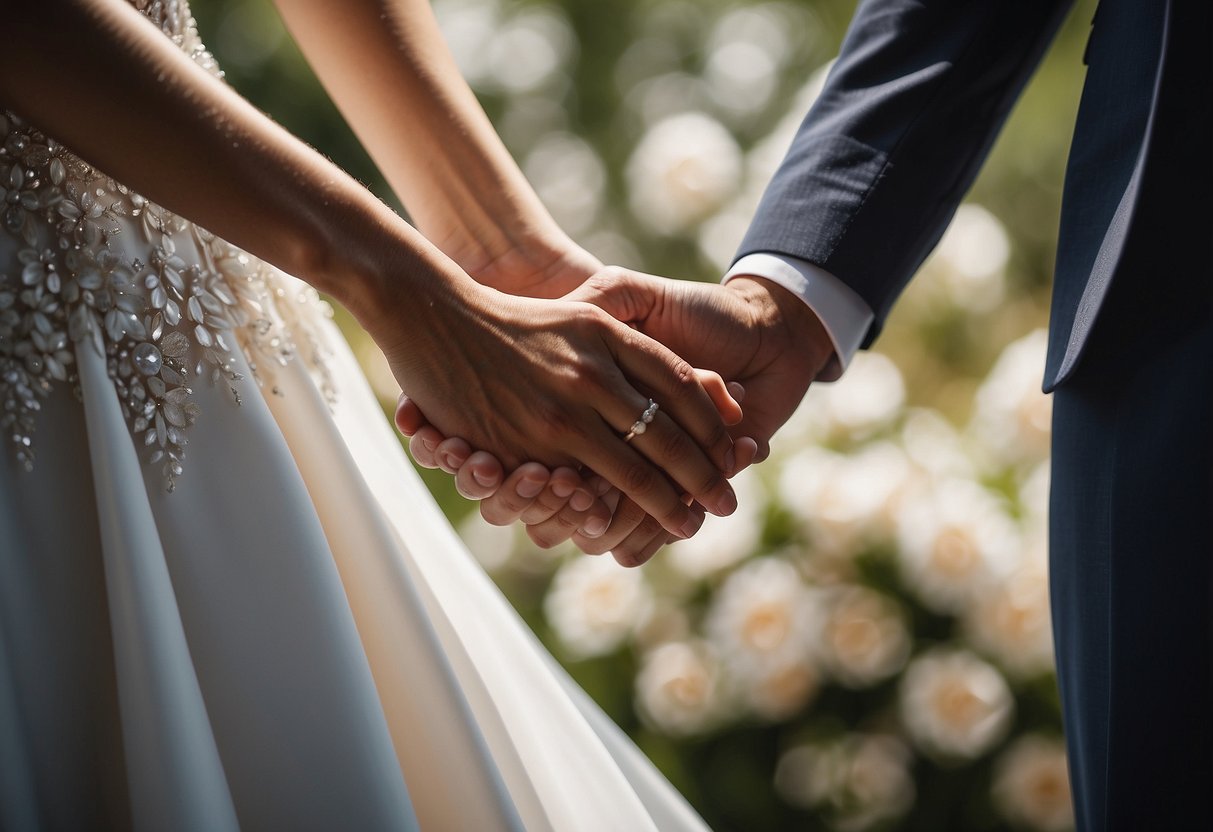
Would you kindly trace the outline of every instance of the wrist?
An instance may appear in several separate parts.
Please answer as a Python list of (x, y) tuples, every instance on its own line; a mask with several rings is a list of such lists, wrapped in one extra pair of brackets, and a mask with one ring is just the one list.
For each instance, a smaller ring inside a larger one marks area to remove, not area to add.
[(726, 288), (739, 294), (754, 311), (756, 323), (766, 332), (772, 333), (782, 341), (781, 348), (792, 350), (804, 358), (804, 366), (809, 369), (810, 381), (817, 376), (836, 351), (822, 320), (801, 298), (778, 283), (757, 275), (737, 275), (726, 284)]

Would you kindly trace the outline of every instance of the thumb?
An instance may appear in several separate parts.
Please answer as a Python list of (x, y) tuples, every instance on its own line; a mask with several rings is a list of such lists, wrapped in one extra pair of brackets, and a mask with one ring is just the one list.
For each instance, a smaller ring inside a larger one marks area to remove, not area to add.
[(619, 267), (607, 267), (594, 274), (577, 288), (565, 296), (565, 300), (585, 302), (598, 306), (616, 319), (626, 323), (640, 322), (649, 316), (659, 303), (661, 282), (659, 278)]

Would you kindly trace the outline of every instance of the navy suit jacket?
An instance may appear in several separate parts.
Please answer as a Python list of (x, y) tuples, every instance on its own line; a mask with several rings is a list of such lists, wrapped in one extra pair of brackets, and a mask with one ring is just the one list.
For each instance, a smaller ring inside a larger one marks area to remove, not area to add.
[[(1012, 106), (1068, 10), (1070, 0), (866, 0), (860, 4), (823, 91), (803, 123), (785, 159), (770, 183), (737, 257), (760, 252), (790, 255), (822, 266), (856, 291), (876, 313), (865, 347), (875, 338), (897, 296), (940, 238)], [(1166, 315), (1209, 314), (1209, 296), (1207, 212), (1210, 155), (1209, 0), (1101, 0), (1085, 58), (1088, 69), (1067, 169), (1055, 278), (1045, 388), (1050, 391), (1075, 371), (1105, 296), (1130, 247), (1159, 268), (1194, 268), (1190, 296), (1158, 299)]]

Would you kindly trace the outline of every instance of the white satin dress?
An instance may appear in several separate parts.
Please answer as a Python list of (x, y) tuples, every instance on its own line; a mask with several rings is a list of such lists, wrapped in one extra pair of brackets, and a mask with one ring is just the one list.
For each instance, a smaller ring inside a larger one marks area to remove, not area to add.
[[(0, 830), (282, 830), (691, 830), (705, 828), (690, 807), (608, 718), (568, 679), (467, 552), (412, 469), (348, 348), (315, 292), (116, 183), (11, 113), (0, 114), (0, 440), (0, 640)], [(217, 71), (198, 38), (184, 2), (134, 2), (202, 66)]]

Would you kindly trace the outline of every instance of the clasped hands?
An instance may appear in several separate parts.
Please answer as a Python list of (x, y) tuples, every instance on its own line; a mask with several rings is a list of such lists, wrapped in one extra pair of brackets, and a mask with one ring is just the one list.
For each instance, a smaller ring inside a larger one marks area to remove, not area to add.
[[(619, 430), (595, 432), (593, 440), (603, 446), (570, 464), (553, 465), (533, 460), (513, 465), (460, 436), (444, 435), (415, 398), (403, 393), (394, 418), (398, 427), (410, 440), (410, 451), (419, 464), (451, 472), (462, 495), (480, 501), (481, 514), (493, 525), (522, 521), (535, 544), (547, 548), (571, 539), (585, 553), (611, 553), (623, 566), (641, 565), (667, 542), (692, 536), (702, 524), (705, 510), (724, 515), (736, 509), (736, 498), (725, 480), (768, 455), (771, 436), (787, 420), (834, 349), (818, 319), (798, 297), (762, 278), (737, 277), (724, 286), (666, 279), (613, 267), (600, 270), (562, 299), (591, 305), (680, 357), (684, 368), (703, 368), (674, 386), (663, 382), (660, 368), (649, 367), (647, 377), (637, 377), (623, 351), (617, 355), (622, 369), (644, 387), (661, 408), (650, 430), (625, 445), (622, 435), (643, 410), (647, 400), (639, 396), (632, 408), (611, 421)], [(654, 479), (632, 456), (639, 454), (661, 471)]]

